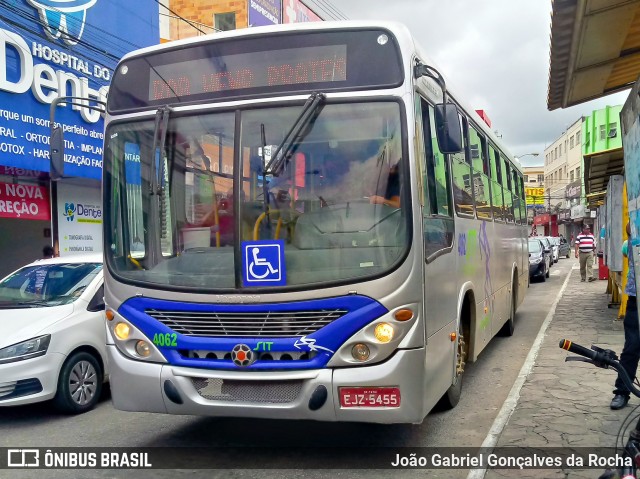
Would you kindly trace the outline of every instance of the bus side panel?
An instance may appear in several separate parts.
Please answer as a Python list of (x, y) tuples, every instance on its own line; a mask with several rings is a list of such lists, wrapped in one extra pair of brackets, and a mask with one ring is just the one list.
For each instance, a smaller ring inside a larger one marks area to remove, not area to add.
[(450, 333), (456, 331), (457, 323), (455, 319), (440, 330), (428, 338), (428, 345), (426, 349), (425, 365), (426, 375), (425, 406), (427, 412), (431, 410), (453, 383), (453, 379), (455, 375), (455, 342), (451, 341), (450, 337)]

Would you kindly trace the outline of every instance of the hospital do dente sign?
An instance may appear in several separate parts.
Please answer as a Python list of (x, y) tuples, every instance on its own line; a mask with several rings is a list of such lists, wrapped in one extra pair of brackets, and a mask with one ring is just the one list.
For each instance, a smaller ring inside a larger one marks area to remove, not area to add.
[[(65, 137), (65, 176), (102, 179), (103, 127), (102, 114), (93, 107), (106, 100), (109, 82), (118, 59), (131, 50), (159, 43), (158, 4), (152, 0), (15, 0), (3, 8), (3, 22), (0, 27), (0, 165), (36, 171), (49, 171), (50, 104), (57, 98), (67, 96), (79, 97), (78, 104), (60, 104), (56, 110), (55, 121), (62, 127)], [(141, 17), (149, 20), (140, 23)]]

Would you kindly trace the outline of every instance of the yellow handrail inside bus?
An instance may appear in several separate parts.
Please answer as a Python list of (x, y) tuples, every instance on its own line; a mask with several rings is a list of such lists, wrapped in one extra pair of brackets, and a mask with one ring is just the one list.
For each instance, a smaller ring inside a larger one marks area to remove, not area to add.
[[(259, 239), (259, 228), (261, 223), (265, 218), (267, 214), (278, 213), (281, 211), (277, 210), (270, 210), (268, 213), (266, 212), (261, 213), (259, 217), (258, 217), (254, 226), (253, 237), (254, 241)], [(283, 221), (280, 215), (276, 228), (275, 237), (274, 239), (278, 239)]]

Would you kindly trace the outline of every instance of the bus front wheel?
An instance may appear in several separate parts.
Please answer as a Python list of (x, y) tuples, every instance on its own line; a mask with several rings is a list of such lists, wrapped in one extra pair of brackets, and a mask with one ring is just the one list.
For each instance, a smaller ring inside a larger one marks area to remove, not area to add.
[(462, 333), (462, 329), (460, 327), (457, 335), (456, 368), (454, 382), (449, 388), (439, 401), (437, 405), (437, 409), (446, 410), (453, 409), (458, 403), (461, 397), (464, 369), (466, 362), (468, 349), (465, 337)]

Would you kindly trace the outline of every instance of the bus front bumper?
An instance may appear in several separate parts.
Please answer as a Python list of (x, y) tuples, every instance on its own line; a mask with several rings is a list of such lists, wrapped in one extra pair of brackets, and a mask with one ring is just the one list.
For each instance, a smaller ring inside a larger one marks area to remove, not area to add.
[[(420, 423), (428, 411), (424, 411), (425, 384), (424, 377), (424, 349), (400, 350), (385, 362), (375, 365), (349, 368), (293, 371), (225, 371), (178, 367), (130, 360), (123, 355), (111, 344), (108, 348), (112, 397), (115, 408), (121, 410), (189, 415), (330, 421), (346, 421), (384, 423)], [(400, 407), (341, 407), (339, 392), (340, 387), (397, 387), (400, 391)]]

